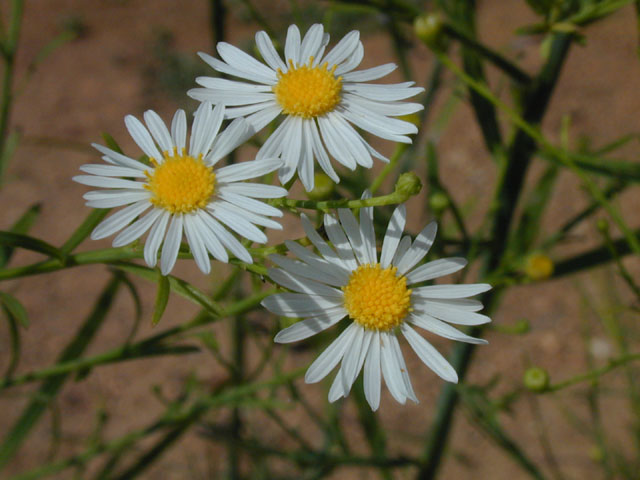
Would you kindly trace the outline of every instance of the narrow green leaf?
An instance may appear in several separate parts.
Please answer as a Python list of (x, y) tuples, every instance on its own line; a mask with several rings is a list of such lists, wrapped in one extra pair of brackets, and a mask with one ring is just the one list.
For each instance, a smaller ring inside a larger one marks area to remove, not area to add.
[(18, 145), (20, 139), (20, 135), (16, 132), (13, 132), (5, 139), (3, 147), (1, 152), (0, 150), (0, 185), (2, 182), (4, 177), (4, 173), (8, 165), (9, 161), (13, 155)]
[[(56, 396), (67, 378), (68, 374), (62, 374), (48, 378), (34, 394), (20, 417), (6, 434), (3, 442), (0, 446), (0, 470), (5, 467), (25, 440), (27, 436), (45, 411), (50, 403)], [(90, 314), (76, 335), (59, 356), (57, 363), (63, 363), (79, 358), (99, 329), (112, 305), (115, 295), (120, 284), (120, 279), (116, 276), (109, 283), (103, 291)]]
[(21, 341), (20, 332), (18, 326), (18, 321), (11, 311), (7, 309), (5, 305), (1, 305), (8, 323), (11, 348), (10, 359), (4, 375), (5, 379), (10, 379), (13, 375), (18, 365), (21, 351)]
[(60, 249), (61, 253), (65, 256), (69, 254), (85, 239), (89, 236), (91, 232), (104, 218), (111, 209), (93, 209), (91, 212), (83, 222), (73, 233)]
[[(34, 204), (28, 208), (25, 212), (13, 225), (9, 230), (11, 233), (26, 234), (35, 222), (40, 213), (41, 208), (40, 204)], [(0, 245), (0, 268), (4, 267), (9, 261), (14, 251), (13, 247), (4, 245)]]
[(111, 135), (103, 131), (102, 136), (103, 138), (107, 147), (119, 153), (124, 154), (124, 153), (117, 142), (116, 141)]
[(158, 287), (156, 299), (154, 307), (154, 311), (152, 321), (152, 325), (157, 325), (161, 318), (166, 308), (168, 301), (170, 290), (170, 285), (169, 280), (167, 276), (160, 275), (158, 279)]
[(28, 328), (29, 324), (28, 316), (26, 311), (20, 302), (16, 298), (9, 294), (5, 292), (0, 292), (0, 302), (6, 309), (24, 328)]
[(27, 235), (4, 231), (0, 231), (0, 245), (3, 245), (15, 248), (22, 248), (44, 254), (50, 257), (53, 257), (62, 260), (63, 256), (62, 252), (57, 248), (43, 241)]
[(540, 232), (540, 224), (546, 207), (553, 191), (559, 168), (555, 165), (550, 165), (543, 174), (526, 200), (524, 208), (518, 225), (515, 230), (513, 244), (515, 252), (521, 254), (527, 252), (534, 243)]
[[(185, 281), (169, 275), (167, 276), (171, 290), (201, 306), (211, 314), (218, 318), (222, 313), (222, 309), (206, 294), (194, 286)], [(115, 267), (122, 270), (139, 276), (147, 280), (157, 283), (158, 279), (161, 275), (158, 271), (142, 266), (130, 263), (114, 263)]]
[[(607, 158), (589, 154), (585, 154), (567, 153), (568, 157), (579, 167), (584, 170), (625, 181), (629, 181), (640, 182), (640, 163)], [(557, 157), (549, 152), (541, 152), (541, 156), (547, 160), (559, 165), (563, 164)]]

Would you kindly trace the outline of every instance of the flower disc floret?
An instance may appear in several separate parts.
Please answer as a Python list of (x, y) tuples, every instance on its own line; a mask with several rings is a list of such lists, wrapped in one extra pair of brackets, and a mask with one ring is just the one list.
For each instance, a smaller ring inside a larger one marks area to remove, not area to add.
[(365, 328), (372, 330), (387, 331), (401, 325), (407, 315), (411, 310), (410, 296), (412, 291), (406, 287), (406, 277), (397, 274), (397, 267), (381, 268), (380, 264), (366, 264), (358, 267), (350, 276), (348, 284), (343, 288), (344, 296), (344, 305), (351, 318)]
[(314, 57), (310, 57), (309, 63), (295, 68), (293, 61), (289, 61), (290, 69), (285, 73), (278, 69), (278, 82), (273, 88), (277, 101), (282, 108), (284, 113), (299, 116), (307, 119), (316, 117), (327, 113), (333, 110), (341, 100), (342, 78), (334, 75), (337, 64), (329, 69), (326, 62), (321, 66), (313, 66)]
[(196, 158), (186, 154), (170, 156), (165, 154), (163, 162), (154, 169), (152, 173), (145, 172), (148, 178), (148, 184), (146, 188), (152, 192), (151, 203), (172, 213), (187, 213), (199, 209), (205, 208), (214, 192), (215, 184), (215, 175), (212, 167), (205, 165), (201, 154)]

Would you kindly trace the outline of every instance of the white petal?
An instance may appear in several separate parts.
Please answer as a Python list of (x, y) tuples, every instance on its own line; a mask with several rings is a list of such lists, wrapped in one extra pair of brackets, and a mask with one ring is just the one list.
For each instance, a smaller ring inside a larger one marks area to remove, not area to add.
[(378, 84), (356, 83), (351, 83), (345, 84), (343, 88), (345, 92), (350, 92), (371, 100), (378, 101), (397, 101), (406, 99), (422, 93), (424, 89), (420, 87), (413, 87), (413, 82), (405, 82), (400, 84)]
[(376, 80), (385, 76), (394, 71), (398, 66), (392, 63), (386, 64), (363, 70), (349, 72), (342, 75), (344, 82), (362, 82)]
[[(361, 352), (363, 348), (365, 348), (365, 329), (360, 326), (352, 342), (350, 347), (347, 351), (344, 356), (339, 374), (340, 374), (342, 385), (342, 396), (347, 396), (359, 372), (357, 369)], [(369, 348), (367, 343), (366, 348)]]
[(305, 375), (305, 383), (315, 383), (323, 379), (340, 361), (343, 357), (346, 350), (351, 346), (352, 340), (360, 327), (356, 323), (352, 323), (339, 335), (337, 339), (333, 341), (311, 365)]
[(171, 136), (165, 124), (157, 113), (153, 110), (149, 110), (144, 113), (144, 119), (147, 126), (153, 137), (163, 152), (172, 152), (174, 145)]
[[(373, 264), (377, 263), (376, 241), (373, 220), (373, 207), (360, 208), (360, 228), (365, 252), (367, 259), (367, 263)], [(366, 199), (371, 198), (371, 193), (367, 190), (362, 194), (362, 199)]]
[(145, 262), (151, 267), (155, 267), (157, 260), (157, 254), (165, 234), (166, 228), (171, 215), (168, 211), (163, 211), (161, 216), (157, 222), (153, 224), (150, 232), (145, 244), (144, 253)]
[(305, 278), (309, 278), (333, 286), (342, 286), (347, 283), (340, 280), (337, 280), (333, 272), (327, 272), (326, 270), (317, 268), (312, 270), (307, 264), (276, 254), (273, 254), (268, 256), (271, 261), (280, 267), (291, 273)]
[(274, 337), (274, 342), (279, 343), (289, 343), (298, 341), (312, 336), (334, 325), (345, 316), (338, 312), (332, 315), (320, 316), (306, 319), (282, 330)]
[(263, 31), (259, 31), (255, 37), (256, 44), (258, 49), (266, 63), (275, 71), (279, 70), (286, 71), (286, 66), (277, 53), (269, 36)]
[(447, 322), (463, 325), (479, 325), (488, 323), (492, 320), (487, 316), (482, 314), (471, 312), (467, 310), (462, 310), (444, 305), (439, 305), (434, 303), (424, 306), (419, 302), (412, 302), (414, 309), (417, 313), (423, 312)]
[(458, 271), (465, 267), (467, 263), (466, 259), (459, 257), (452, 257), (448, 258), (444, 258), (432, 261), (420, 266), (414, 270), (406, 274), (407, 282), (409, 285), (441, 277)]
[(412, 348), (423, 362), (439, 376), (445, 380), (450, 382), (457, 383), (458, 379), (457, 373), (444, 357), (427, 341), (410, 327), (407, 323), (403, 323), (401, 327), (402, 332)]
[(363, 108), (376, 114), (387, 117), (394, 116), (400, 116), (409, 115), (420, 111), (424, 109), (424, 105), (417, 103), (413, 103), (398, 101), (376, 101), (361, 97), (349, 92), (343, 92), (342, 96), (345, 105), (349, 105), (356, 103)]
[(201, 154), (206, 155), (218, 133), (220, 127), (223, 121), (225, 109), (224, 105), (217, 105), (212, 111), (212, 106), (207, 102), (203, 102), (195, 113), (194, 123), (192, 129), (191, 143), (189, 152), (191, 156), (196, 157)]
[(410, 321), (415, 325), (442, 337), (471, 344), (488, 344), (486, 340), (473, 337), (467, 335), (446, 323), (423, 313), (415, 314), (413, 312), (410, 316)]
[(215, 171), (217, 181), (227, 183), (236, 182), (252, 178), (260, 177), (277, 169), (281, 165), (282, 161), (277, 158), (250, 161), (234, 164), (223, 167)]
[(389, 222), (383, 242), (380, 258), (380, 264), (382, 268), (387, 268), (390, 264), (395, 255), (397, 247), (400, 241), (404, 228), (406, 220), (406, 208), (404, 204), (401, 204), (395, 209)]
[(318, 250), (323, 257), (328, 261), (339, 267), (339, 275), (344, 281), (346, 286), (350, 273), (350, 268), (334, 251), (316, 231), (311, 222), (305, 214), (301, 214), (301, 219), (304, 231), (307, 237)]
[(300, 48), (299, 59), (300, 63), (306, 63), (311, 56), (315, 56), (322, 43), (324, 32), (322, 24), (314, 24), (309, 29), (305, 35)]
[(337, 253), (347, 267), (349, 271), (356, 270), (358, 266), (351, 247), (344, 232), (334, 217), (328, 214), (325, 214), (324, 221), (325, 230)]
[(315, 122), (305, 122), (304, 124), (307, 131), (307, 139), (311, 142), (313, 153), (323, 171), (337, 184), (341, 180), (333, 168), (324, 146), (321, 141), (317, 126)]
[(86, 205), (95, 208), (111, 208), (131, 204), (143, 200), (148, 200), (150, 197), (150, 193), (145, 190), (135, 190), (120, 189), (116, 190), (107, 190), (91, 191), (84, 194), (83, 198), (87, 200)]
[(125, 124), (131, 136), (148, 157), (153, 158), (159, 161), (164, 157), (162, 155), (158, 150), (151, 136), (145, 127), (138, 119), (131, 115), (127, 115), (125, 118)]
[(173, 215), (170, 223), (162, 250), (160, 263), (162, 275), (168, 275), (172, 269), (176, 262), (182, 237), (183, 225), (183, 217), (180, 213), (176, 215)]
[(243, 182), (241, 183), (237, 183), (227, 184), (224, 186), (225, 192), (230, 192), (249, 197), (258, 198), (280, 198), (287, 195), (287, 190), (281, 187), (270, 185)]
[(327, 62), (330, 68), (334, 65), (339, 64), (349, 57), (357, 47), (359, 42), (359, 32), (355, 30), (350, 32), (342, 38), (338, 44), (326, 55), (322, 61), (322, 63)]
[(435, 239), (437, 231), (437, 223), (434, 221), (428, 224), (420, 233), (416, 238), (412, 245), (403, 256), (398, 261), (394, 263), (398, 268), (399, 274), (404, 274), (416, 265), (427, 254)]
[(457, 299), (428, 299), (415, 297), (411, 300), (425, 310), (430, 306), (434, 305), (450, 307), (467, 311), (476, 312), (483, 309), (483, 304), (478, 300), (465, 298)]
[(207, 209), (214, 217), (243, 237), (258, 243), (266, 243), (267, 239), (266, 235), (254, 225), (244, 218), (230, 211), (220, 203), (214, 203), (213, 205), (209, 205)]
[(214, 165), (222, 158), (228, 154), (238, 146), (246, 141), (253, 133), (252, 127), (244, 118), (238, 118), (233, 121), (215, 140), (211, 148), (211, 152), (206, 156), (205, 160), (208, 165)]
[(216, 208), (223, 208), (232, 214), (240, 216), (251, 223), (265, 227), (278, 230), (282, 230), (282, 226), (278, 222), (257, 214), (252, 211), (242, 208), (230, 203), (220, 200), (216, 200)]
[(301, 180), (306, 191), (311, 191), (314, 187), (314, 169), (313, 142), (311, 135), (310, 126), (314, 124), (314, 119), (302, 121), (301, 138), (301, 153), (297, 168), (298, 176)]
[(335, 76), (340, 76), (347, 72), (351, 71), (359, 66), (364, 56), (364, 48), (362, 42), (358, 42), (357, 46), (350, 56), (342, 63), (338, 67), (335, 71)]
[(197, 211), (195, 215), (193, 216), (192, 221), (197, 229), (201, 240), (202, 240), (206, 249), (210, 252), (213, 257), (222, 262), (227, 263), (228, 261), (228, 255), (224, 247), (216, 235), (208, 226), (203, 218), (210, 216), (205, 212), (201, 211)]
[(366, 168), (370, 168), (373, 163), (368, 151), (364, 145), (364, 141), (360, 135), (356, 132), (354, 128), (350, 125), (336, 112), (330, 112), (326, 115), (333, 124), (335, 128), (335, 132), (341, 137), (343, 142), (347, 149), (349, 149), (353, 158), (355, 159), (356, 163)]
[(261, 110), (245, 118), (249, 124), (250, 124), (254, 132), (258, 132), (278, 116), (282, 111), (282, 107), (273, 100), (269, 102), (265, 102), (265, 107)]
[[(239, 62), (229, 62), (230, 64), (224, 62), (202, 52), (198, 52), (198, 55), (208, 64), (217, 71), (223, 73), (234, 76), (247, 79), (256, 82), (271, 85), (275, 84), (278, 81), (274, 71), (270, 70), (266, 67), (237, 49), (242, 54), (243, 54), (263, 67), (257, 70), (249, 68), (247, 69), (246, 63), (242, 62), (241, 58)], [(193, 97), (191, 90), (187, 92), (189, 96)], [(262, 69), (262, 68), (269, 70), (268, 75)]]
[(389, 335), (393, 351), (395, 355), (397, 364), (401, 373), (402, 378), (404, 385), (405, 393), (408, 398), (416, 403), (419, 403), (412, 386), (408, 371), (402, 353), (398, 340), (396, 335)]
[(289, 292), (271, 295), (262, 301), (262, 305), (274, 314), (292, 318), (312, 316), (318, 316), (338, 314), (347, 315), (346, 311), (342, 305), (342, 299), (334, 297), (324, 297), (316, 295), (311, 295), (299, 293), (290, 293)]
[(92, 146), (110, 159), (115, 163), (119, 165), (143, 171), (148, 170), (149, 166), (142, 163), (136, 160), (130, 158), (120, 153), (114, 151), (104, 146), (92, 142)]
[(210, 260), (203, 240), (197, 227), (197, 219), (194, 223), (194, 219), (197, 218), (197, 214), (191, 214), (193, 213), (184, 215), (183, 221), (186, 238), (191, 250), (191, 252), (198, 267), (204, 274), (209, 274), (211, 270)]
[(342, 291), (311, 279), (305, 278), (282, 269), (272, 268), (268, 268), (268, 276), (275, 282), (280, 285), (296, 292), (329, 297), (343, 298), (343, 293)]
[(299, 259), (307, 264), (311, 268), (313, 272), (321, 272), (332, 279), (332, 285), (336, 283), (343, 284), (340, 282), (347, 282), (349, 277), (349, 272), (329, 261), (325, 258), (320, 257), (311, 251), (303, 247), (298, 243), (287, 240), (285, 244), (290, 251), (296, 255)]
[(279, 173), (280, 183), (285, 184), (292, 178), (295, 173), (299, 158), (302, 145), (302, 125), (303, 119), (299, 117), (294, 117), (292, 116), (288, 127), (287, 140), (283, 147), (282, 156), (284, 163), (281, 167)]
[(300, 43), (300, 34), (299, 30), (296, 25), (290, 25), (288, 29), (286, 38), (285, 43), (285, 57), (288, 68), (289, 66), (289, 62), (292, 60), (295, 66), (299, 63)]
[(163, 210), (154, 208), (146, 215), (131, 225), (126, 228), (116, 236), (113, 242), (113, 246), (116, 247), (127, 245), (142, 236), (162, 214)]
[(282, 217), (283, 215), (282, 211), (263, 202), (235, 193), (229, 192), (220, 185), (217, 192), (219, 198), (233, 204), (261, 215), (273, 216), (278, 217)]
[(391, 394), (395, 400), (401, 404), (406, 404), (407, 393), (405, 390), (404, 382), (390, 338), (394, 333), (380, 332), (381, 368), (385, 382)]
[[(411, 144), (411, 139), (405, 136), (404, 130), (410, 130), (406, 133), (415, 133), (416, 127), (408, 122), (386, 117), (361, 107), (357, 108), (358, 102), (345, 99), (343, 99), (342, 105), (334, 111), (339, 113), (346, 119), (360, 128), (381, 138), (397, 142)], [(394, 122), (401, 122), (408, 125), (405, 127)]]
[(431, 299), (454, 299), (470, 297), (487, 291), (493, 288), (488, 284), (464, 284), (460, 285), (443, 284), (439, 285), (436, 285), (421, 287), (413, 289), (412, 295), (420, 298)]
[(73, 181), (89, 186), (104, 188), (134, 189), (144, 189), (145, 183), (136, 181), (120, 179), (121, 178), (104, 177), (92, 175), (79, 175), (72, 177)]
[(126, 226), (139, 215), (149, 208), (151, 205), (148, 201), (143, 200), (130, 205), (115, 213), (101, 222), (93, 231), (91, 234), (91, 240), (97, 240), (107, 237)]
[(380, 401), (381, 382), (380, 351), (380, 333), (376, 331), (373, 335), (369, 352), (366, 358), (363, 377), (365, 397), (374, 412), (378, 409)]
[(176, 111), (176, 112), (172, 120), (171, 129), (171, 134), (174, 144), (177, 148), (179, 154), (184, 150), (186, 145), (187, 127), (186, 115), (184, 110), (180, 109)]
[(119, 177), (117, 176), (128, 177), (145, 178), (146, 176), (144, 172), (138, 169), (121, 166), (95, 164), (86, 164), (79, 167), (80, 170), (86, 173), (93, 175), (111, 177)]
[(360, 227), (358, 223), (350, 209), (341, 208), (337, 211), (343, 228), (360, 265), (370, 263), (363, 243)]
[(334, 126), (327, 116), (316, 117), (320, 129), (320, 133), (327, 148), (330, 153), (337, 161), (351, 170), (355, 169), (357, 165), (356, 159), (352, 156), (351, 152), (343, 143), (343, 139), (336, 131)]
[(400, 241), (397, 247), (396, 252), (391, 262), (392, 265), (396, 265), (404, 256), (411, 246), (411, 238), (406, 234)]
[(220, 56), (228, 65), (232, 65), (237, 69), (246, 73), (261, 77), (269, 81), (277, 82), (277, 77), (275, 72), (263, 64), (241, 50), (232, 45), (225, 42), (219, 42), (217, 46), (217, 50)]
[(203, 220), (207, 226), (221, 243), (239, 259), (246, 263), (251, 264), (253, 261), (251, 256), (244, 246), (229, 232), (218, 222), (212, 217), (208, 213), (202, 212), (202, 214), (198, 217)]

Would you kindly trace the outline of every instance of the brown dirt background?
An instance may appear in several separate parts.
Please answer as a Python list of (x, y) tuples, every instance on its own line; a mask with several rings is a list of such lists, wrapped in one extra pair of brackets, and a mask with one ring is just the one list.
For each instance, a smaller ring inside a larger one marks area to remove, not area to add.
[[(178, 105), (149, 78), (153, 40), (160, 29), (172, 32), (176, 52), (211, 51), (207, 1), (45, 0), (26, 4), (18, 66), (19, 79), (32, 58), (59, 30), (64, 20), (76, 15), (87, 27), (86, 34), (52, 53), (34, 74), (15, 103), (12, 123), (25, 137), (13, 159), (0, 195), (0, 229), (8, 228), (30, 204), (42, 203), (42, 213), (31, 234), (59, 246), (90, 211), (80, 198), (87, 189), (70, 181), (81, 164), (100, 160), (86, 145), (101, 141), (100, 132), (109, 131), (129, 153), (137, 151), (126, 133), (122, 117), (130, 113), (138, 116), (151, 107), (167, 120)], [(490, 345), (478, 349), (469, 379), (482, 383), (499, 374), (503, 391), (518, 384), (528, 362), (548, 368), (553, 379), (562, 379), (585, 370), (585, 353), (580, 331), (586, 321), (595, 328), (601, 347), (612, 349), (598, 329), (595, 316), (583, 307), (576, 285), (580, 284), (598, 300), (605, 286), (629, 302), (628, 290), (603, 267), (577, 276), (511, 289), (493, 322), (510, 325), (520, 318), (531, 320), (532, 332), (516, 337), (487, 331)], [(596, 146), (638, 129), (640, 61), (636, 55), (636, 37), (633, 8), (627, 8), (587, 30), (587, 46), (573, 46), (544, 125), (546, 134), (557, 140), (562, 114), (572, 115), (572, 140), (587, 135)], [(55, 402), (62, 422), (60, 458), (79, 451), (95, 424), (95, 411), (103, 407), (111, 415), (104, 435), (113, 438), (150, 422), (163, 408), (150, 391), (157, 384), (168, 397), (176, 393), (191, 372), (214, 384), (225, 377), (210, 356), (204, 353), (187, 357), (138, 361), (97, 368), (83, 383), (68, 382)], [(32, 327), (23, 335), (23, 354), (18, 374), (50, 365), (84, 318), (109, 277), (104, 266), (89, 266), (47, 275), (25, 278), (2, 285), (26, 306)], [(480, 222), (496, 175), (469, 108), (462, 103), (438, 142), (443, 178), (454, 195), (472, 214), (472, 226)], [(391, 453), (419, 452), (421, 434), (429, 427), (441, 382), (407, 352), (406, 356), (421, 404), (400, 407), (385, 392), (379, 417), (387, 432)], [(525, 474), (459, 412), (451, 439), (450, 452), (440, 478), (510, 479), (525, 478)], [(518, 56), (531, 72), (540, 64), (537, 41), (512, 35), (515, 28), (534, 20), (524, 2), (479, 1), (479, 29), (482, 40), (511, 56)], [(146, 479), (223, 478), (225, 450), (201, 438), (193, 431), (141, 477)], [(588, 454), (591, 445), (566, 423), (553, 400), (545, 397), (540, 402), (553, 451), (567, 478), (600, 478)], [(98, 353), (118, 345), (130, 330), (133, 308), (129, 296), (121, 293), (101, 332), (87, 353)], [(587, 203), (572, 175), (562, 175), (543, 228), (549, 233)], [(507, 429), (539, 464), (546, 465), (536, 434), (537, 425), (527, 401), (521, 401), (511, 415), (501, 415)], [(49, 451), (52, 426), (47, 414), (4, 474), (23, 472), (43, 464)], [(26, 403), (31, 386), (4, 392), (0, 400), (0, 436), (4, 436)], [(622, 399), (614, 397), (606, 402), (605, 423), (625, 451), (628, 416)], [(557, 250), (559, 258), (583, 250), (597, 243), (593, 220), (576, 229), (573, 241)], [(385, 39), (375, 36), (367, 38), (364, 68), (388, 61), (391, 54)], [(631, 226), (640, 224), (638, 189), (631, 188), (615, 202)], [(193, 305), (173, 296), (162, 325), (180, 324), (196, 313)], [(268, 421), (257, 417), (247, 428), (274, 443), (284, 441), (281, 432)], [(410, 229), (415, 233), (428, 218), (422, 198), (410, 202)], [(413, 55), (417, 83), (423, 86), (431, 57), (427, 51), (418, 48)], [(229, 42), (248, 42), (255, 30), (236, 21), (228, 31)], [(181, 261), (174, 273), (208, 287), (193, 265)], [(150, 316), (155, 288), (140, 281), (146, 317)], [(322, 387), (300, 387), (321, 410), (326, 394)], [(348, 469), (337, 471), (333, 478), (371, 478), (374, 472)], [(576, 411), (584, 413), (586, 406), (572, 391), (560, 397)], [(9, 356), (8, 335), (0, 333), (0, 367)], [(36, 260), (37, 256), (20, 251), (10, 265), (20, 265)], [(358, 430), (356, 413), (348, 408), (344, 417), (348, 430)], [(311, 356), (290, 354), (290, 366), (309, 364)], [(297, 427), (303, 418), (295, 408), (284, 415)], [(43, 137), (66, 140), (67, 148), (43, 144)], [(620, 152), (630, 159), (637, 158), (637, 141)], [(360, 432), (352, 433), (356, 450), (367, 451)], [(109, 241), (86, 242), (78, 250), (109, 246)], [(626, 265), (635, 273), (640, 271), (638, 259), (626, 259)], [(412, 478), (412, 469), (398, 470), (396, 478)], [(630, 337), (632, 350), (638, 347), (637, 328)], [(286, 237), (301, 234), (294, 222)], [(382, 152), (391, 153), (392, 144), (379, 144)], [(450, 342), (435, 342), (446, 353)], [(139, 335), (153, 331), (145, 323)], [(225, 325), (215, 328), (223, 340)], [(492, 82), (497, 85), (500, 77), (491, 71)], [(284, 234), (275, 234), (271, 240), (280, 242)], [(70, 470), (55, 478), (71, 478)]]

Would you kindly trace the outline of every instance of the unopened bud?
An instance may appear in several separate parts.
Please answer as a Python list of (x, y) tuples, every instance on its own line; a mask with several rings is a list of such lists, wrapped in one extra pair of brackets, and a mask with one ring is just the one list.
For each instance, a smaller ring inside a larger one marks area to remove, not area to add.
[(325, 174), (321, 173), (316, 173), (314, 176), (314, 187), (311, 191), (306, 193), (308, 198), (315, 201), (325, 200), (330, 197), (333, 192), (335, 187), (335, 183)]
[(437, 215), (443, 212), (449, 205), (449, 198), (444, 193), (440, 192), (434, 192), (429, 198), (429, 206), (433, 213)]
[(439, 50), (444, 50), (447, 44), (446, 39), (443, 33), (444, 22), (441, 14), (434, 12), (419, 16), (414, 20), (414, 30), (419, 39), (426, 44), (429, 48)]
[(415, 173), (411, 172), (407, 172), (400, 175), (396, 183), (395, 188), (395, 192), (405, 195), (407, 198), (414, 195), (418, 194), (421, 190), (422, 184), (419, 178)]
[(553, 274), (554, 268), (553, 262), (547, 255), (540, 253), (534, 253), (527, 258), (525, 264), (525, 274), (531, 279), (535, 281), (539, 281), (547, 279)]
[(525, 371), (523, 381), (524, 385), (528, 390), (539, 393), (543, 392), (547, 390), (549, 386), (549, 376), (546, 370), (539, 367), (531, 367)]

